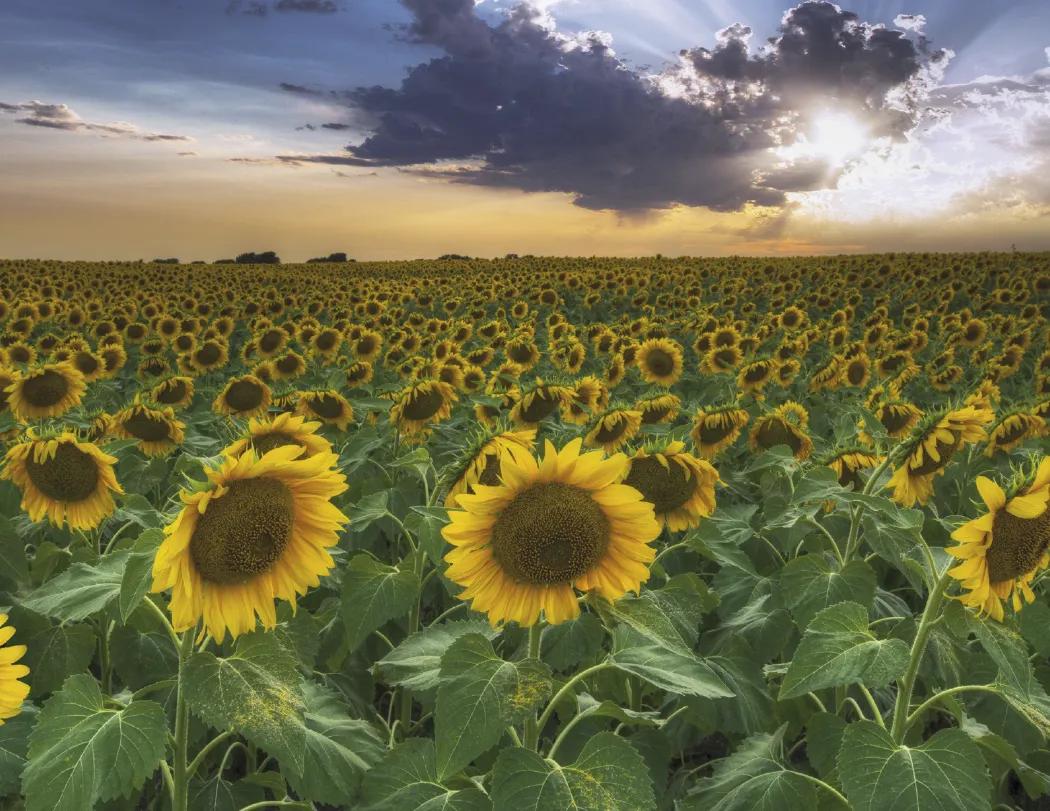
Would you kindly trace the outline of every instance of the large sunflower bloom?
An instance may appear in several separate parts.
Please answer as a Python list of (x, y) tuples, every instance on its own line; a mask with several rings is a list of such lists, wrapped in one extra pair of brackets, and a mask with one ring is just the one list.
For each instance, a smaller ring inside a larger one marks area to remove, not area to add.
[(713, 458), (724, 449), (735, 442), (749, 419), (748, 411), (740, 408), (731, 406), (709, 410), (699, 409), (694, 418), (694, 423), (690, 435), (696, 449), (700, 456), (707, 459)]
[(458, 495), (472, 492), (476, 484), (499, 485), (501, 469), (501, 460), (504, 454), (509, 454), (513, 457), (523, 454), (532, 454), (536, 436), (535, 428), (514, 431), (509, 430), (489, 436), (481, 442), (469, 454), (453, 478), (444, 502), (447, 508), (455, 508)]
[(29, 675), (29, 667), (18, 663), (26, 652), (26, 645), (7, 645), (17, 630), (13, 626), (7, 625), (8, 614), (0, 614), (0, 725), (3, 725), (5, 719), (12, 718), (20, 713), (22, 706), (30, 691), (30, 686), (19, 680)]
[(79, 404), (87, 385), (83, 376), (69, 361), (51, 364), (45, 364), (18, 377), (6, 389), (8, 406), (17, 418), (23, 421), (60, 416)]
[(182, 491), (183, 510), (165, 530), (165, 538), (157, 553), (153, 568), (153, 592), (172, 590), (170, 609), (176, 631), (191, 629), (202, 617), (208, 633), (221, 643), (228, 630), (232, 638), (255, 629), (256, 617), (267, 630), (276, 626), (275, 599), (286, 600), (293, 605), (335, 565), (327, 549), (337, 544), (339, 531), (349, 520), (330, 500), (346, 490), (345, 476), (332, 468), (338, 458), (333, 454), (320, 454), (300, 460), (300, 446), (277, 447), (260, 458), (250, 449), (238, 457), (227, 456), (219, 467), (206, 472), (211, 485), (202, 491)]
[(696, 527), (702, 518), (713, 514), (716, 505), (714, 489), (720, 475), (710, 463), (685, 451), (685, 444), (679, 441), (672, 441), (661, 447), (652, 449), (640, 448), (631, 459), (628, 473), (622, 482), (640, 491), (645, 500), (653, 504), (657, 521), (672, 532)]
[(954, 455), (967, 444), (979, 441), (986, 437), (985, 426), (995, 418), (991, 410), (965, 406), (947, 413), (921, 430), (906, 444), (907, 454), (886, 485), (894, 490), (892, 499), (903, 506), (911, 507), (917, 502), (924, 506), (932, 494), (934, 478), (942, 473)]
[(306, 449), (302, 458), (309, 458), (319, 454), (332, 454), (332, 445), (327, 439), (317, 433), (322, 424), (316, 421), (308, 421), (302, 416), (285, 412), (277, 415), (272, 419), (250, 419), (247, 436), (232, 443), (223, 451), (228, 456), (239, 457), (249, 448), (253, 449), (259, 458), (274, 448), (294, 445)]
[(492, 626), (512, 620), (529, 627), (537, 621), (542, 610), (551, 624), (569, 621), (580, 614), (573, 589), (594, 590), (610, 601), (639, 588), (648, 578), (655, 552), (649, 545), (661, 531), (651, 506), (636, 489), (620, 483), (628, 461), (621, 453), (607, 459), (601, 452), (580, 453), (581, 439), (575, 439), (559, 451), (547, 440), (543, 459), (538, 461), (530, 455), (502, 456), (500, 486), (475, 485), (475, 494), (458, 496), (461, 510), (453, 510), (442, 535), (454, 548), (444, 558), (450, 565), (445, 575), (464, 588), (458, 598), (471, 601), (472, 610), (487, 613)]
[(114, 472), (117, 459), (103, 452), (91, 442), (81, 442), (71, 431), (52, 438), (37, 438), (31, 434), (28, 440), (14, 445), (8, 450), (0, 478), (12, 480), (22, 491), (21, 509), (35, 522), (46, 516), (51, 523), (59, 527), (66, 523), (74, 530), (88, 530), (96, 527), (116, 509), (111, 493), (123, 493)]
[(649, 383), (669, 387), (679, 379), (683, 370), (683, 355), (681, 347), (674, 341), (666, 338), (653, 338), (642, 343), (638, 348), (636, 358), (636, 363), (644, 380)]
[(451, 407), (458, 399), (458, 395), (453, 386), (445, 382), (434, 380), (426, 380), (409, 385), (396, 395), (396, 400), (390, 411), (390, 421), (394, 423), (403, 434), (414, 435), (426, 430), (429, 424), (447, 419), (451, 413)]
[(1037, 415), (1023, 411), (1017, 411), (1002, 417), (988, 433), (988, 439), (985, 455), (990, 457), (999, 452), (1009, 452), (1028, 439), (1043, 436), (1046, 426), (1044, 419)]
[(1022, 598), (1030, 604), (1036, 598), (1030, 586), (1034, 575), (1050, 563), (1050, 555), (1047, 550), (1050, 541), (1050, 458), (1044, 458), (1039, 465), (1032, 484), (1010, 499), (1000, 486), (988, 478), (979, 475), (976, 480), (978, 490), (988, 509), (987, 513), (961, 526), (951, 536), (960, 544), (946, 551), (963, 562), (949, 570), (949, 574), (960, 582), (967, 591), (959, 601), (1001, 621), (1004, 615), (1003, 601), (1010, 599), (1015, 612), (1022, 608)]

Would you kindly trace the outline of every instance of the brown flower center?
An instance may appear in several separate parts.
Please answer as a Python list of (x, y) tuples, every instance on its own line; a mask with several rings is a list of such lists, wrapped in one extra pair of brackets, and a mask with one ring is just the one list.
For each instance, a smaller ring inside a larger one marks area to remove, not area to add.
[(251, 443), (258, 457), (261, 457), (271, 450), (281, 447), (292, 445), (304, 447), (302, 443), (296, 439), (282, 432), (275, 431), (269, 433), (256, 436), (252, 438)]
[(621, 417), (617, 417), (612, 420), (605, 420), (595, 435), (596, 442), (607, 443), (613, 442), (621, 438), (628, 428), (628, 419)]
[(169, 382), (157, 395), (156, 400), (161, 403), (168, 405), (180, 402), (185, 397), (187, 390), (185, 381), (181, 380)]
[(657, 515), (669, 513), (686, 503), (695, 492), (696, 482), (680, 464), (670, 463), (666, 468), (654, 457), (644, 457), (633, 460), (628, 476), (624, 479), (624, 483), (638, 490), (648, 502), (653, 503)]
[(207, 581), (222, 584), (242, 583), (269, 570), (279, 558), (290, 538), (294, 516), (294, 499), (289, 489), (280, 480), (269, 478), (256, 478), (229, 482), (226, 494), (210, 501), (204, 514), (200, 516), (190, 542), (190, 554), (202, 578)]
[(63, 502), (79, 502), (89, 497), (95, 492), (99, 478), (98, 466), (94, 457), (78, 448), (75, 443), (60, 443), (54, 456), (42, 462), (35, 462), (32, 452), (26, 462), (27, 473), (34, 486), (50, 499)]
[(244, 412), (254, 410), (261, 405), (264, 393), (262, 387), (253, 381), (247, 380), (240, 380), (232, 383), (226, 393), (225, 402), (234, 412)]
[(992, 541), (986, 553), (989, 580), (994, 583), (1010, 580), (1030, 572), (1038, 566), (1050, 542), (1050, 509), (1044, 511), (1042, 515), (1032, 519), (1020, 518), (1011, 514), (1005, 508), (997, 511), (993, 520)]
[(69, 382), (65, 376), (51, 369), (25, 379), (22, 385), (22, 395), (32, 406), (43, 408), (58, 405), (70, 390)]
[(649, 351), (645, 357), (645, 364), (650, 373), (658, 377), (666, 377), (673, 373), (674, 369), (674, 358), (667, 352), (659, 348), (654, 348)]
[(343, 407), (341, 402), (336, 398), (328, 394), (323, 394), (315, 397), (311, 397), (306, 399), (307, 406), (316, 414), (324, 419), (336, 419), (342, 416), (343, 412)]
[(604, 555), (610, 541), (610, 524), (602, 510), (586, 490), (559, 482), (535, 484), (518, 494), (497, 519), (492, 532), (493, 556), (507, 574), (517, 581), (533, 585), (549, 585), (571, 582), (588, 572)]
[(441, 391), (436, 387), (432, 387), (425, 391), (416, 390), (410, 395), (410, 399), (403, 409), (404, 418), (415, 421), (425, 421), (434, 416), (441, 408), (444, 403), (444, 398)]
[(534, 423), (539, 422), (550, 415), (554, 410), (558, 401), (554, 394), (545, 390), (537, 390), (528, 405), (521, 410), (521, 415), (524, 420), (529, 423)]
[(802, 439), (795, 428), (779, 417), (775, 417), (764, 421), (757, 432), (756, 441), (760, 448), (767, 449), (780, 445), (787, 445), (796, 455), (802, 447)]
[(148, 411), (142, 410), (135, 413), (123, 422), (123, 429), (139, 440), (150, 442), (158, 442), (168, 440), (170, 436), (170, 427), (167, 421), (161, 417), (156, 416)]

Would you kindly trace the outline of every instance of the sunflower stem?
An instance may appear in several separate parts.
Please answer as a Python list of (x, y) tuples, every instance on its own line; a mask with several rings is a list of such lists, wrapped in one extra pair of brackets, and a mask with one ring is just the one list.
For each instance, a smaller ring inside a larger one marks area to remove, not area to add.
[[(539, 739), (539, 731), (537, 715), (534, 710), (525, 720), (524, 727), (523, 744), (526, 749), (537, 751)], [(528, 659), (540, 660), (543, 626), (542, 621), (537, 621), (529, 627), (528, 644)]]
[(186, 662), (193, 650), (193, 646), (195, 629), (188, 629), (183, 633), (179, 647), (178, 680), (175, 716), (175, 738), (173, 770), (173, 796), (172, 807), (173, 811), (188, 811), (188, 778), (187, 753), (189, 722), (189, 711), (186, 695), (184, 675)]
[(910, 653), (909, 661), (904, 677), (899, 681), (891, 728), (891, 736), (896, 743), (901, 743), (906, 730), (911, 701), (919, 666), (927, 645), (929, 634), (942, 609), (949, 578), (948, 573), (950, 563), (940, 575), (928, 597)]
[(999, 689), (993, 684), (983, 685), (961, 685), (943, 690), (935, 694), (924, 701), (912, 712), (907, 717), (904, 727), (905, 732), (921, 717), (924, 712), (943, 699), (964, 692), (977, 692), (1000, 693)]
[[(422, 598), (423, 572), (426, 556), (414, 550), (413, 570), (420, 582), (420, 588), (409, 614), (408, 623), (408, 635), (410, 636), (418, 631), (420, 626), (420, 603)], [(412, 696), (409, 690), (403, 688), (400, 697), (400, 724), (406, 735), (412, 724)]]

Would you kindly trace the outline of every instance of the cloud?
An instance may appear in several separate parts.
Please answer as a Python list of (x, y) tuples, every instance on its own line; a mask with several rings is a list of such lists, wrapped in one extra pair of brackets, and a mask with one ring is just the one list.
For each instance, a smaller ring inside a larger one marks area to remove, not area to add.
[(231, 15), (239, 14), (247, 16), (264, 17), (268, 12), (268, 6), (260, 0), (229, 0), (226, 9), (226, 14)]
[(361, 143), (347, 147), (349, 156), (367, 165), (413, 167), (462, 183), (568, 193), (580, 207), (637, 211), (683, 204), (727, 211), (750, 205), (782, 206), (788, 192), (835, 181), (827, 166), (786, 166), (773, 149), (797, 140), (815, 102), (862, 116), (874, 137), (903, 138), (915, 122), (926, 94), (942, 74), (950, 53), (929, 50), (925, 41), (858, 20), (857, 16), (823, 0), (804, 2), (786, 13), (776, 36), (757, 52), (750, 48), (751, 29), (738, 24), (720, 31), (715, 47), (684, 50), (676, 63), (655, 74), (633, 69), (615, 54), (610, 36), (600, 32), (561, 33), (548, 14), (523, 3), (507, 11), (503, 20), (491, 25), (476, 14), (474, 0), (401, 0), (414, 18), (398, 32), (403, 40), (442, 49), (443, 55), (412, 67), (398, 88), (364, 87), (348, 93), (371, 133)]
[(279, 0), (274, 7), (277, 12), (298, 12), (327, 14), (337, 12), (338, 8), (334, 0)]
[(124, 122), (96, 123), (85, 121), (66, 104), (52, 104), (35, 100), (21, 103), (0, 103), (0, 112), (22, 116), (14, 119), (19, 123), (31, 126), (68, 131), (92, 132), (104, 137), (117, 137), (150, 142), (193, 142), (193, 138), (183, 135), (147, 132), (132, 123)]
[(322, 91), (301, 85), (285, 82), (281, 82), (279, 85), (280, 89), (290, 93), (309, 96), (321, 96), (323, 95)]
[(322, 123), (320, 128), (336, 131), (344, 131), (353, 128), (349, 124), (337, 122)]
[(921, 14), (898, 14), (894, 19), (893, 24), (900, 29), (920, 33), (924, 30), (927, 21), (925, 16)]

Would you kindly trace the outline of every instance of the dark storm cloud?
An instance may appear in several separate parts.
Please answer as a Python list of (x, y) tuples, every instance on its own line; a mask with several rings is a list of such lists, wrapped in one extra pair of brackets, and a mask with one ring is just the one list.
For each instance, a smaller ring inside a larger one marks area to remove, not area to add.
[(336, 131), (343, 131), (351, 129), (351, 125), (345, 123), (333, 122), (321, 124), (321, 128)]
[(285, 82), (281, 82), (279, 85), (280, 89), (290, 93), (311, 96), (320, 96), (324, 94), (319, 90), (301, 85)]
[(120, 137), (151, 142), (189, 142), (193, 140), (190, 136), (147, 132), (132, 124), (126, 122), (96, 123), (85, 121), (66, 104), (51, 104), (34, 100), (17, 104), (0, 103), (0, 112), (22, 116), (15, 119), (18, 123), (37, 127), (67, 131), (80, 131), (91, 132), (104, 136)]
[(277, 12), (298, 12), (328, 14), (338, 12), (338, 7), (333, 0), (279, 0), (274, 7)]
[(781, 205), (786, 191), (815, 187), (825, 167), (776, 166), (768, 148), (794, 140), (800, 112), (816, 98), (831, 106), (847, 106), (865, 115), (876, 132), (899, 135), (912, 125), (915, 96), (923, 91), (922, 77), (947, 57), (900, 33), (869, 24), (823, 0), (803, 3), (786, 13), (777, 36), (755, 54), (749, 47), (750, 30), (738, 24), (722, 31), (714, 48), (683, 51), (678, 65), (658, 75), (644, 75), (617, 58), (606, 36), (592, 32), (570, 37), (551, 29), (543, 16), (527, 5), (516, 6), (499, 24), (491, 25), (476, 15), (474, 0), (401, 0), (414, 19), (400, 30), (402, 39), (443, 49), (444, 55), (411, 68), (399, 88), (367, 87), (350, 92), (350, 101), (371, 125), (371, 134), (359, 145), (347, 147), (352, 159), (375, 166), (429, 165), (426, 170), (459, 182), (573, 194), (577, 204), (588, 208), (634, 210), (682, 204), (732, 211), (748, 203)]

